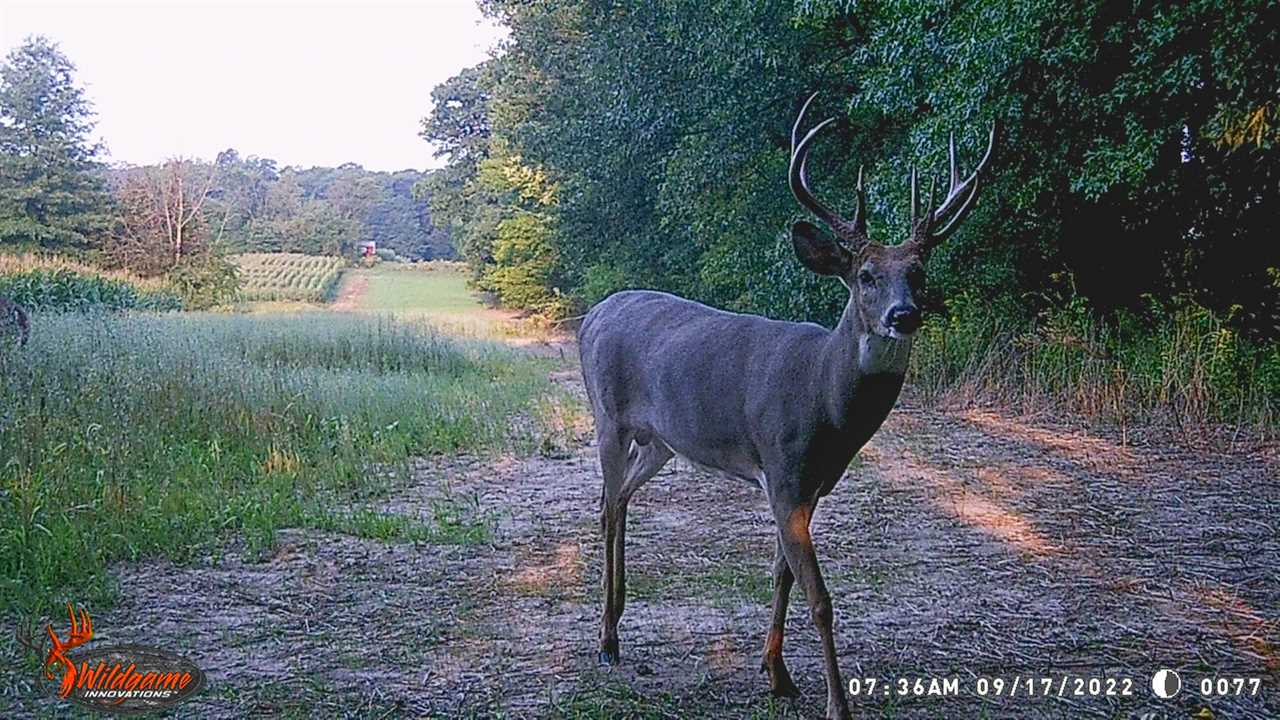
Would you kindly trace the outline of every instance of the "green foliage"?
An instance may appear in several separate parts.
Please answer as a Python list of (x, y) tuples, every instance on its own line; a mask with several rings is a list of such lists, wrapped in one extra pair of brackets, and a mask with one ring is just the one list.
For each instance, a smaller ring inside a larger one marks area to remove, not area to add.
[(40, 311), (72, 311), (79, 312), (97, 310), (141, 310), (158, 311), (181, 310), (185, 306), (181, 293), (143, 287), (121, 280), (61, 268), (47, 269), (41, 268), (10, 274), (0, 274), (0, 295), (8, 297), (27, 308)]
[(240, 290), (240, 281), (237, 267), (233, 261), (220, 253), (208, 253), (186, 260), (171, 271), (168, 280), (183, 299), (186, 306), (191, 309), (205, 309), (229, 302), (236, 298)]
[(433, 227), (428, 209), (429, 195), (416, 196), (415, 189), (427, 175), (410, 169), (393, 173), (368, 171), (351, 162), (338, 167), (278, 168), (275, 161), (254, 156), (243, 158), (232, 148), (219, 154), (217, 161), (217, 182), (208, 211), (230, 248), (244, 252), (298, 252), (312, 254), (353, 255), (357, 243), (369, 240), (412, 260), (456, 257), (447, 233)]
[(790, 121), (807, 93), (821, 91), (814, 115), (837, 117), (810, 163), (820, 193), (847, 210), (857, 168), (866, 166), (873, 238), (893, 244), (906, 235), (906, 178), (913, 163), (935, 176), (943, 171), (947, 133), (954, 130), (962, 163), (971, 164), (991, 121), (1000, 118), (1005, 132), (989, 187), (971, 219), (930, 262), (936, 302), (970, 291), (1029, 316), (1062, 287), (1056, 277), (1074, 276), (1080, 293), (1099, 311), (1143, 310), (1146, 295), (1166, 300), (1185, 294), (1224, 317), (1232, 306), (1246, 307), (1231, 322), (1251, 334), (1274, 335), (1280, 296), (1266, 271), (1280, 266), (1280, 245), (1267, 240), (1274, 232), (1274, 199), (1280, 151), (1270, 139), (1280, 72), (1280, 9), (1274, 3), (1202, 1), (1177, 6), (1032, 2), (917, 3), (745, 2), (610, 4), (492, 0), (483, 6), (512, 30), (504, 54), (439, 86), (423, 135), (439, 144), (450, 165), (432, 178), (437, 220), (453, 229), (464, 257), (480, 275), (494, 262), (498, 227), (511, 213), (528, 208), (527, 200), (482, 182), (485, 160), (514, 155), (558, 187), (559, 204), (547, 210), (553, 250), (547, 285), (585, 303), (614, 288), (640, 285), (667, 289), (716, 304), (788, 317), (833, 321), (837, 305), (795, 275), (774, 241), (798, 210), (784, 187)]
[(493, 81), (491, 63), (485, 63), (465, 71), (435, 88), (432, 93), (433, 111), (423, 122), (421, 137), (437, 144), (436, 157), (449, 157), (448, 166), (430, 174), (415, 186), (415, 196), (430, 198), (431, 218), (437, 227), (449, 233), (458, 251), (471, 267), (474, 274), (479, 275), (491, 258), (494, 234), (501, 217), (501, 196), (479, 180), (480, 164), (490, 156), (489, 89)]
[(550, 242), (551, 230), (545, 220), (531, 213), (522, 213), (501, 222), (497, 229), (494, 251), (494, 265), (482, 277), (482, 286), (496, 293), (503, 304), (512, 307), (527, 308), (540, 311), (550, 310), (557, 300), (557, 296), (549, 289), (550, 280), (549, 275), (554, 258), (554, 250)]
[(98, 147), (90, 143), (89, 135), (93, 127), (91, 106), (73, 79), (75, 68), (55, 44), (44, 37), (29, 37), (0, 63), (0, 244), (12, 250), (36, 248), (66, 250), (86, 250), (106, 232), (108, 199), (100, 178), (96, 175)]
[(461, 543), (483, 541), (489, 523), (458, 500), (435, 505), (433, 517), (413, 521), (362, 513), (363, 502), (390, 488), (391, 476), (404, 477), (410, 456), (440, 452), (535, 452), (557, 428), (546, 423), (537, 408), (559, 394), (547, 383), (545, 363), (501, 346), (448, 339), (427, 328), (365, 315), (311, 313), (295, 316), (183, 315), (60, 315), (43, 317), (28, 346), (0, 355), (0, 567), (0, 613), (46, 613), (70, 593), (100, 591), (109, 583), (105, 567), (118, 560), (162, 556), (180, 561), (200, 557), (232, 531), (245, 539), (250, 553), (269, 548), (276, 528), (311, 525), (372, 536)]

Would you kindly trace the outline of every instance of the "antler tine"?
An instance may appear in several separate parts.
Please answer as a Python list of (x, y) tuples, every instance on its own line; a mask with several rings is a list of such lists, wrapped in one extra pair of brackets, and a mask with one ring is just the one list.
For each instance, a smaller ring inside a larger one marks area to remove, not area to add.
[(951, 231), (967, 214), (972, 202), (978, 193), (978, 189), (981, 183), (979, 179), (975, 179), (967, 196), (957, 211), (947, 223), (942, 228), (937, 231), (936, 236), (940, 238), (946, 237)]
[(951, 169), (951, 185), (946, 196), (935, 215), (940, 217), (950, 213), (957, 205), (964, 206), (973, 198), (970, 191), (985, 168), (992, 154), (997, 134), (997, 126), (993, 123), (989, 136), (989, 141), (985, 153), (973, 172), (962, 182), (958, 182), (959, 176), (956, 166), (954, 144), (954, 138), (952, 137), (949, 150)]
[(85, 609), (81, 608), (81, 615), (82, 619), (81, 624), (81, 633), (87, 638), (92, 637), (93, 633), (93, 627), (91, 618)]
[(859, 207), (853, 221), (845, 220), (817, 199), (810, 188), (807, 178), (807, 158), (814, 139), (821, 130), (835, 121), (834, 117), (826, 119), (811, 129), (797, 142), (796, 138), (803, 123), (804, 117), (817, 94), (815, 91), (804, 103), (793, 126), (791, 136), (792, 147), (789, 168), (789, 185), (798, 202), (813, 213), (831, 228), (840, 239), (851, 243), (860, 244), (865, 241), (865, 220), (862, 218), (863, 194), (859, 183)]
[(956, 162), (956, 158), (954, 136), (954, 132), (949, 132), (949, 143), (948, 152), (950, 172), (950, 188), (954, 188), (959, 183), (959, 176)]
[(918, 192), (917, 169), (913, 164), (911, 171), (910, 184), (910, 222), (913, 229), (916, 225), (919, 212), (918, 199)]
[(794, 158), (797, 148), (796, 138), (804, 118), (811, 104), (818, 94), (815, 90), (806, 100), (802, 106), (793, 125), (791, 136), (791, 145), (792, 157)]
[(29, 652), (41, 658), (45, 655), (45, 641), (36, 642), (37, 633), (33, 632), (31, 627), (25, 624), (21, 624), (15, 631), (15, 641)]
[[(983, 156), (972, 173), (961, 182), (957, 166), (954, 138), (954, 133), (949, 134), (948, 155), (950, 174), (949, 190), (941, 205), (931, 213), (930, 223), (916, 231), (917, 238), (931, 245), (941, 241), (954, 229), (970, 210), (977, 195), (981, 176), (993, 153), (998, 134), (998, 123), (993, 123), (990, 131), (988, 144)], [(931, 228), (932, 221), (951, 215), (948, 222), (936, 231)]]
[(860, 165), (856, 187), (856, 205), (854, 215), (852, 221), (853, 226), (856, 231), (865, 235), (866, 231), (865, 193), (863, 181), (863, 166)]

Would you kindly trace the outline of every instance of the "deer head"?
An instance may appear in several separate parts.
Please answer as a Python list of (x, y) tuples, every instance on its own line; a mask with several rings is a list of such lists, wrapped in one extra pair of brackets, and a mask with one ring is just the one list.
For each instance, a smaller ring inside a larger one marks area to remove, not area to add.
[(74, 685), (76, 672), (74, 665), (67, 656), (66, 652), (89, 641), (93, 635), (93, 628), (90, 616), (84, 609), (80, 610), (79, 621), (73, 607), (68, 603), (70, 626), (68, 637), (64, 640), (59, 638), (50, 623), (46, 629), (52, 644), (43, 664), (46, 678), (50, 680), (56, 679), (55, 667), (61, 666), (62, 678), (60, 688), (60, 697), (67, 697)]
[(817, 134), (835, 119), (827, 118), (797, 140), (805, 115), (817, 94), (813, 94), (805, 102), (792, 128), (789, 185), (798, 202), (828, 226), (836, 239), (824, 235), (814, 224), (801, 220), (792, 224), (791, 235), (796, 254), (808, 269), (818, 274), (838, 277), (850, 289), (849, 311), (854, 311), (868, 333), (892, 339), (908, 339), (920, 326), (923, 318), (917, 301), (925, 282), (924, 262), (930, 251), (954, 231), (970, 210), (979, 191), (980, 179), (996, 145), (997, 125), (992, 126), (986, 152), (973, 173), (961, 181), (957, 168), (953, 134), (949, 143), (950, 187), (940, 206), (933, 207), (934, 189), (932, 181), (923, 214), (919, 206), (918, 180), (914, 167), (911, 173), (911, 236), (897, 246), (871, 242), (866, 229), (865, 192), (860, 168), (856, 189), (856, 206), (852, 220), (841, 217), (816, 198), (809, 187), (806, 170), (808, 155)]

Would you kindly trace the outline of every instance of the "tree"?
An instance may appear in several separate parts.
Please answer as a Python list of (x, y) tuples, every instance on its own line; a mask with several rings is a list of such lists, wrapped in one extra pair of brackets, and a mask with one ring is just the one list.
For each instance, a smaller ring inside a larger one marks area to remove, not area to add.
[(221, 233), (221, 223), (214, 225), (203, 211), (217, 177), (217, 166), (184, 159), (172, 159), (160, 166), (133, 168), (125, 172), (118, 193), (121, 210), (118, 231), (107, 247), (107, 255), (114, 263), (145, 275), (156, 275), (170, 272), (191, 258), (209, 254)]
[(109, 225), (109, 201), (95, 161), (101, 147), (89, 141), (94, 115), (82, 89), (74, 84), (74, 66), (52, 41), (39, 36), (31, 37), (10, 53), (0, 67), (0, 243), (64, 250), (85, 250), (103, 237)]
[(513, 193), (495, 193), (477, 180), (482, 162), (504, 153), (545, 174), (561, 198), (550, 214), (547, 283), (588, 304), (623, 286), (657, 287), (734, 309), (831, 322), (839, 311), (839, 290), (802, 274), (781, 234), (798, 211), (785, 186), (790, 121), (808, 93), (820, 91), (815, 113), (836, 118), (814, 156), (813, 176), (846, 206), (859, 168), (865, 165), (873, 237), (894, 243), (906, 232), (907, 176), (913, 165), (934, 176), (943, 172), (948, 133), (954, 130), (962, 157), (975, 153), (995, 118), (1006, 128), (991, 182), (973, 216), (929, 261), (935, 300), (971, 297), (1023, 321), (1075, 294), (1104, 316), (1118, 316), (1190, 298), (1251, 331), (1280, 334), (1280, 244), (1274, 242), (1280, 189), (1280, 5), (1264, 0), (1132, 4), (1001, 0), (853, 3), (842, 0), (713, 0), (703, 3), (601, 3), (584, 0), (487, 0), (481, 5), (511, 29), (504, 53), (438, 87), (424, 133), (450, 160), (429, 179), (436, 220), (449, 223), (462, 254), (474, 268), (493, 271), (498, 226), (525, 206)]

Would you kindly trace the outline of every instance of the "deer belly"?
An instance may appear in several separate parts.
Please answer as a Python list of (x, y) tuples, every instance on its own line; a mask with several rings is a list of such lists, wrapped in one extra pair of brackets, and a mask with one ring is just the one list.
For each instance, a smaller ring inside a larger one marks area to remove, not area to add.
[(764, 475), (762, 470), (747, 458), (720, 457), (710, 462), (708, 458), (696, 459), (685, 453), (681, 453), (677, 450), (675, 455), (697, 469), (712, 475), (738, 480), (763, 489), (763, 483)]

